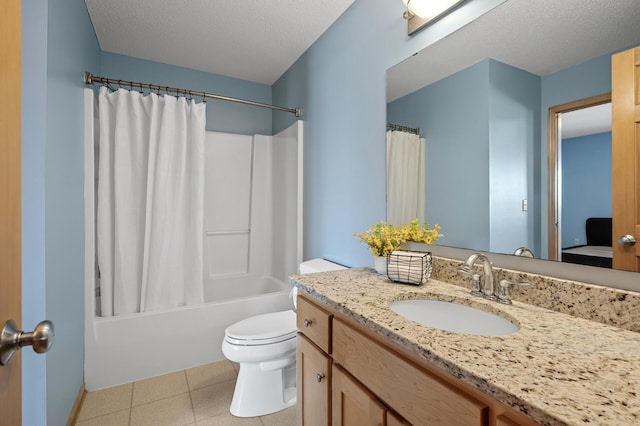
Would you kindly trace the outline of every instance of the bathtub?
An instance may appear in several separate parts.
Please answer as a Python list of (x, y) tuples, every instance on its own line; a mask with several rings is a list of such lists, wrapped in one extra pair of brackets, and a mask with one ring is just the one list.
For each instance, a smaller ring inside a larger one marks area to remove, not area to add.
[[(275, 136), (254, 136), (258, 142), (253, 146), (252, 157), (263, 159), (253, 165), (252, 176), (256, 176), (257, 186), (250, 190), (251, 198), (249, 204), (258, 214), (250, 214), (247, 264), (236, 265), (232, 268), (205, 268), (205, 304), (168, 310), (103, 318), (99, 314), (99, 299), (96, 295), (97, 282), (95, 226), (96, 211), (98, 122), (96, 99), (91, 89), (85, 89), (84, 131), (85, 259), (84, 360), (85, 388), (90, 391), (127, 383), (224, 359), (221, 348), (225, 328), (241, 319), (260, 314), (292, 309), (294, 303), (289, 297), (291, 286), (284, 282), (288, 274), (295, 273), (302, 258), (302, 122), (298, 121)], [(224, 134), (227, 142), (248, 136)], [(271, 235), (281, 235), (276, 241)], [(269, 171), (278, 171), (272, 177)]]
[(173, 372), (224, 359), (221, 348), (225, 328), (235, 322), (253, 315), (292, 309), (293, 303), (289, 296), (291, 285), (271, 277), (253, 277), (247, 275), (210, 280), (205, 285), (205, 304), (154, 312), (150, 312), (112, 317), (100, 317), (87, 314), (85, 330), (85, 386), (88, 392)]

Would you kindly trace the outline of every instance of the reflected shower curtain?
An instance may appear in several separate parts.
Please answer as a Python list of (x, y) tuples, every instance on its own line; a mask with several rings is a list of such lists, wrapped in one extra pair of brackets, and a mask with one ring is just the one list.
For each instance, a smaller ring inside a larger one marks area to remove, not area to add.
[(418, 135), (400, 131), (387, 131), (387, 150), (387, 222), (397, 225), (408, 223), (412, 220), (417, 218), (420, 223), (424, 223), (425, 211), (425, 140)]
[(101, 86), (98, 101), (100, 129), (99, 142), (97, 227), (97, 249), (100, 274), (101, 310), (103, 316), (119, 315), (203, 303), (204, 146), (206, 114), (206, 104), (166, 95), (161, 97), (153, 93), (147, 95), (121, 89), (111, 93)]

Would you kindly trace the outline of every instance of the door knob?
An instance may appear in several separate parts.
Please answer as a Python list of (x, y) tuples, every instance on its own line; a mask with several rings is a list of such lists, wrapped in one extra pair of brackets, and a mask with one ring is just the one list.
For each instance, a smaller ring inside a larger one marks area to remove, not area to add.
[(19, 330), (14, 320), (9, 320), (4, 323), (0, 336), (0, 365), (6, 365), (17, 350), (24, 346), (32, 346), (35, 353), (45, 353), (51, 348), (55, 336), (53, 323), (47, 320), (40, 322), (35, 328), (33, 332), (26, 332)]
[(631, 247), (635, 245), (636, 241), (635, 237), (631, 235), (624, 235), (620, 237), (618, 241), (621, 246), (626, 247)]

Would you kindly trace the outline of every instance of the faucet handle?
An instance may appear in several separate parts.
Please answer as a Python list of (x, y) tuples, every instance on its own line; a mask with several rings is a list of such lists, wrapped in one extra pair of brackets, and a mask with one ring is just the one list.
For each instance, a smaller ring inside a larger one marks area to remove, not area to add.
[(480, 275), (476, 273), (475, 272), (472, 276), (472, 281), (471, 295), (482, 297), (483, 295), (482, 291), (481, 290), (481, 286)]
[(515, 285), (526, 286), (531, 285), (526, 282), (514, 282), (506, 279), (502, 279), (499, 283), (498, 302), (505, 304), (512, 304), (511, 297), (511, 285)]

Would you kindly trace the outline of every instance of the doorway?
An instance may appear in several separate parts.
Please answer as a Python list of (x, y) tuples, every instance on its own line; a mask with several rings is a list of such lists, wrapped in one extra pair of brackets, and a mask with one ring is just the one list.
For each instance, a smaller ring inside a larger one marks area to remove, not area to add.
[(548, 118), (548, 244), (548, 254), (549, 260), (561, 261), (561, 248), (580, 244), (581, 240), (576, 244), (577, 237), (562, 242), (562, 169), (561, 165), (562, 153), (562, 117), (573, 112), (583, 112), (587, 110), (604, 106), (611, 103), (611, 93), (600, 95), (567, 103), (550, 108)]

